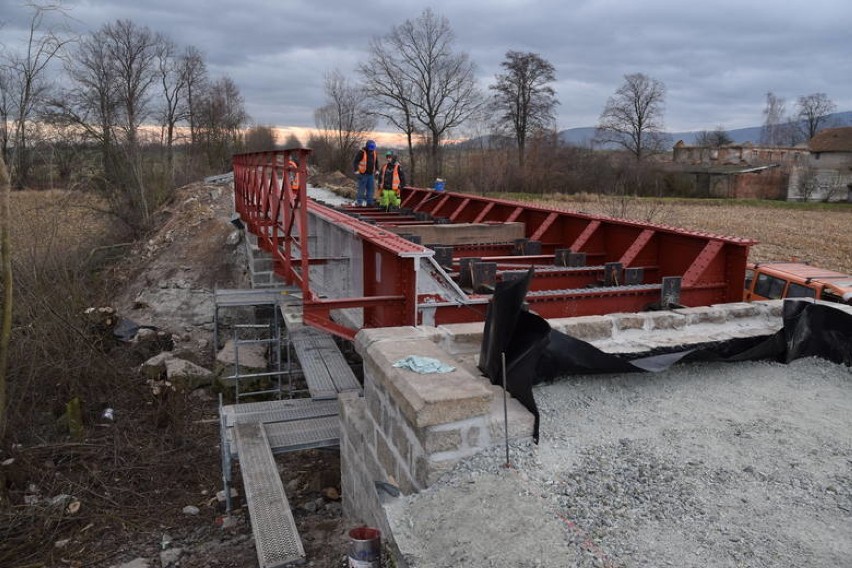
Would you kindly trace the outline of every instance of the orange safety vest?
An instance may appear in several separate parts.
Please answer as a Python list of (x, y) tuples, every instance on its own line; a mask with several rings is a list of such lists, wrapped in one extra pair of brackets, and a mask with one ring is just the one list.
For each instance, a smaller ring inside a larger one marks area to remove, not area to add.
[[(399, 163), (394, 163), (393, 165), (392, 190), (399, 195), (400, 191)], [(388, 164), (384, 164), (381, 169), (380, 180), (383, 186)]]
[(288, 168), (291, 168), (288, 173), (290, 178), (290, 187), (293, 192), (298, 192), (299, 188), (299, 177), (297, 169), (297, 164), (292, 160), (288, 160)]
[[(361, 149), (361, 159), (358, 165), (358, 173), (362, 174), (366, 173), (369, 151), (365, 149)], [(375, 158), (375, 152), (374, 155)], [(374, 169), (375, 172), (375, 166)]]

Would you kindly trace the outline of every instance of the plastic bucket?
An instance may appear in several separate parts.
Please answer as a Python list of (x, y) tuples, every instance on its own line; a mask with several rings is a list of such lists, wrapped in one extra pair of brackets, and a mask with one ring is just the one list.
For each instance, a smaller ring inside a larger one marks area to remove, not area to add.
[(434, 184), (434, 188), (432, 188), (436, 191), (444, 191), (445, 187), (445, 181), (442, 179), (437, 179)]
[(381, 564), (381, 530), (369, 527), (358, 527), (349, 531), (349, 541), (348, 564), (349, 568), (380, 568)]

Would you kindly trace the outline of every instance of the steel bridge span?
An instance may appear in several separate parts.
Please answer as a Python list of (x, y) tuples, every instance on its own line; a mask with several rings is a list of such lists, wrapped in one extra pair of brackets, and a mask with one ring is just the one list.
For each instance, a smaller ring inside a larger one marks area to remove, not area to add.
[[(639, 311), (675, 305), (692, 307), (741, 301), (747, 256), (753, 241), (482, 196), (412, 187), (403, 187), (399, 212), (373, 208), (333, 208), (308, 198), (306, 184), (309, 149), (293, 149), (237, 155), (233, 158), (236, 210), (248, 230), (257, 237), (259, 247), (272, 255), (276, 274), (285, 282), (302, 290), (304, 322), (351, 340), (360, 328), (430, 325), (483, 321), (493, 288), (499, 282), (533, 270), (533, 280), (526, 301), (530, 309), (547, 318)], [(290, 190), (290, 174), (298, 175), (299, 191)], [(488, 238), (477, 240), (478, 228), (488, 233)], [(297, 158), (295, 168), (288, 161), (291, 154)], [(500, 235), (512, 235), (501, 242)]]

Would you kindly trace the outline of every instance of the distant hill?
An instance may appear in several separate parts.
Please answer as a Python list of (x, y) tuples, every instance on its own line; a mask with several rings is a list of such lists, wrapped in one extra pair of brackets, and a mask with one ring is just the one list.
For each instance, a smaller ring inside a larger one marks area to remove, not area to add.
[[(558, 135), (560, 140), (564, 143), (580, 146), (589, 146), (594, 137), (596, 129), (595, 127), (580, 127), (560, 131)], [(726, 131), (735, 143), (743, 143), (747, 142), (758, 143), (760, 139), (762, 126), (756, 126), (730, 130)], [(852, 126), (852, 111), (829, 114), (828, 127)], [(668, 133), (673, 144), (679, 140), (683, 140), (685, 144), (693, 144), (701, 131), (690, 131), (688, 132), (676, 132)], [(716, 127), (711, 127), (707, 130), (712, 130)]]

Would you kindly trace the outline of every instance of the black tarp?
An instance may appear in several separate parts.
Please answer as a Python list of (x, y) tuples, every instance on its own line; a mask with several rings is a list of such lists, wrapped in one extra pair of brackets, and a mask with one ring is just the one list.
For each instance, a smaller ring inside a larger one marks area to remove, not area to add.
[(498, 284), (487, 312), (478, 368), (496, 385), (503, 385), (502, 356), (505, 352), (507, 391), (535, 415), (535, 437), (537, 441), (539, 417), (532, 390), (534, 385), (561, 377), (573, 375), (663, 371), (673, 364), (700, 361), (721, 361), (772, 360), (784, 363), (803, 357), (815, 356), (848, 366), (852, 365), (852, 315), (830, 304), (815, 302), (809, 299), (785, 299), (782, 312), (783, 327), (777, 333), (750, 338), (742, 338), (682, 347), (632, 358), (606, 353), (586, 342), (551, 329), (546, 320), (524, 309), (524, 301), (532, 275), (532, 268), (524, 278)]

